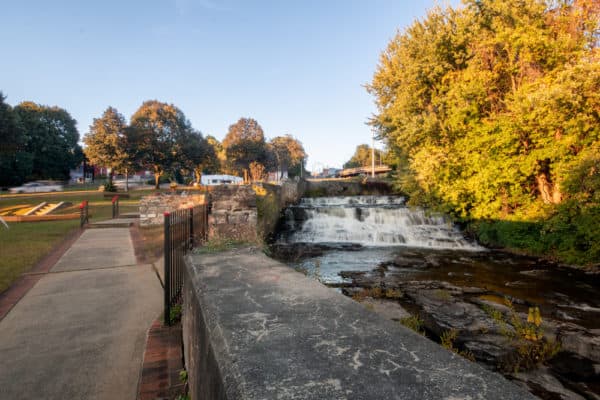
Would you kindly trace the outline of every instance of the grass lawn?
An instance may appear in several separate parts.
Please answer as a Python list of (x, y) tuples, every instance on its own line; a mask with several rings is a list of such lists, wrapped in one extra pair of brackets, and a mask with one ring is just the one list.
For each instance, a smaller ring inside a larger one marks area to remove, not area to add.
[[(73, 229), (77, 229), (79, 225), (79, 219), (64, 221), (32, 222), (10, 223), (8, 230), (0, 223), (0, 293), (6, 289), (20, 274), (29, 270)], [(71, 205), (58, 211), (60, 214), (79, 213), (79, 204), (84, 200), (88, 200), (89, 204), (90, 222), (110, 219), (112, 215), (112, 205), (110, 197), (105, 199), (101, 192), (91, 191), (89, 192), (63, 192), (31, 195), (25, 194), (13, 196), (7, 195), (0, 196), (0, 210), (22, 205), (35, 205), (45, 201), (49, 203), (57, 203), (61, 201), (70, 202)], [(120, 213), (138, 211), (139, 198), (152, 192), (153, 191), (130, 191), (130, 198), (120, 200)], [(150, 236), (157, 236), (153, 231)]]
[(23, 273), (31, 269), (42, 257), (48, 253), (71, 231), (78, 228), (79, 224), (79, 220), (70, 220), (66, 221), (57, 221), (30, 223), (18, 223), (10, 224), (10, 229), (6, 230), (3, 226), (0, 226), (0, 293), (10, 286), (9, 285)]

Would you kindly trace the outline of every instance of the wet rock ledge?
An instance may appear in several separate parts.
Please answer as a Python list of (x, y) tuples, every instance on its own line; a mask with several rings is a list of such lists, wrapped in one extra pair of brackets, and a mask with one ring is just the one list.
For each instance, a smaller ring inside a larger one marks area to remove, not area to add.
[(186, 260), (183, 325), (185, 362), (188, 370), (191, 399), (365, 399), (370, 398), (405, 399), (532, 399), (532, 395), (500, 376), (449, 352), (417, 334), (366, 309), (357, 303), (253, 249), (239, 249), (222, 253), (190, 255)]

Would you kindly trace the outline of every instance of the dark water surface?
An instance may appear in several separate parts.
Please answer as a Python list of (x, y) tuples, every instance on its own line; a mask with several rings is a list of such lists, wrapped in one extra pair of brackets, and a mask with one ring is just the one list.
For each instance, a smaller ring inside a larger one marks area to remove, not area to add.
[(294, 261), (284, 260), (289, 265), (319, 279), (322, 283), (336, 286), (341, 283), (349, 283), (348, 279), (343, 279), (339, 273), (343, 271), (373, 271), (382, 266), (386, 268), (386, 275), (393, 275), (399, 280), (428, 280), (445, 281), (457, 286), (480, 287), (494, 294), (485, 296), (487, 300), (501, 302), (507, 297), (531, 306), (536, 305), (542, 310), (542, 314), (553, 319), (572, 322), (590, 329), (600, 328), (600, 276), (561, 266), (543, 260), (495, 251), (481, 251), (439, 250), (403, 247), (365, 247), (352, 250), (338, 250), (333, 245), (331, 250), (326, 250), (320, 255), (303, 258)]

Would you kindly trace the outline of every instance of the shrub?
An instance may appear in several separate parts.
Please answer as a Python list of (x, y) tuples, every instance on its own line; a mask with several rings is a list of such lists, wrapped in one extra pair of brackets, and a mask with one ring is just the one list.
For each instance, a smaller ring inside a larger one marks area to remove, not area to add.
[[(483, 309), (501, 326), (501, 332), (508, 340), (514, 351), (501, 360), (499, 366), (502, 371), (518, 373), (516, 372), (531, 370), (549, 360), (557, 354), (560, 350), (560, 344), (546, 337), (542, 325), (542, 318), (541, 313), (538, 307), (529, 307), (527, 318), (523, 321), (515, 310), (511, 301), (507, 299), (505, 303), (509, 309), (509, 321), (506, 321), (502, 313), (484, 305)], [(508, 328), (509, 324), (514, 330)]]
[(107, 182), (103, 185), (105, 193), (106, 192), (115, 192), (117, 191), (117, 187), (111, 182)]
[(423, 322), (419, 317), (418, 315), (411, 315), (411, 316), (400, 319), (400, 323), (404, 326), (423, 336), (425, 336), (425, 331), (421, 328), (423, 328)]
[(441, 345), (445, 348), (469, 360), (474, 362), (475, 360), (474, 354), (467, 350), (461, 350), (457, 348), (454, 344), (455, 341), (458, 336), (458, 331), (452, 328), (451, 330), (443, 332), (440, 337)]

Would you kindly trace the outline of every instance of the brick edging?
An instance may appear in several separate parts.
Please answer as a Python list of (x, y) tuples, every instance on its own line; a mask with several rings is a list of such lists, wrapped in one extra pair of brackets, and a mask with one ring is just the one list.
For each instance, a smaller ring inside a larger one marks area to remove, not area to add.
[(184, 392), (184, 385), (179, 379), (179, 373), (183, 368), (181, 324), (170, 327), (162, 325), (162, 318), (158, 318), (153, 323), (148, 332), (137, 396), (137, 400), (171, 399)]
[(41, 278), (44, 274), (48, 273), (51, 269), (63, 255), (81, 235), (84, 230), (77, 228), (68, 233), (49, 253), (44, 256), (28, 271), (21, 274), (4, 292), (0, 293), (0, 322), (10, 311)]

